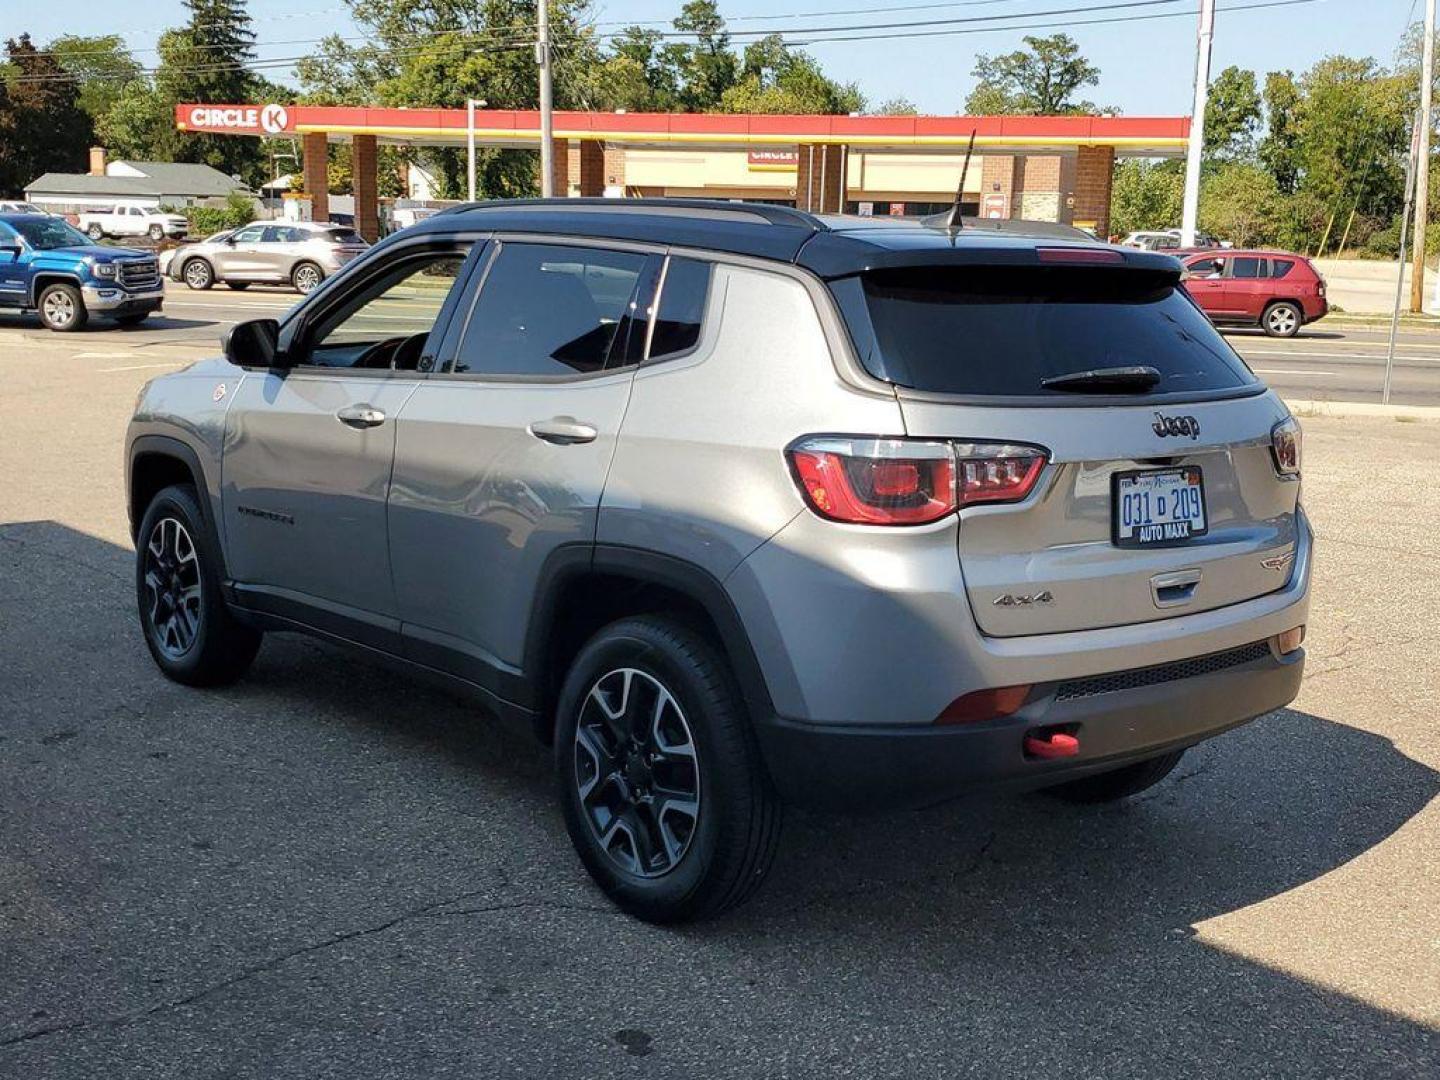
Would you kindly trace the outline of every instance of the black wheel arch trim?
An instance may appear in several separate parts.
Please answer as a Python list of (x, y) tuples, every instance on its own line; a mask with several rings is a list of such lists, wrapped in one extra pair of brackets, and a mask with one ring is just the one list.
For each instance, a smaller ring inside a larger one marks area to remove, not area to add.
[(198, 454), (194, 449), (180, 439), (170, 436), (150, 434), (136, 437), (131, 444), (126, 462), (126, 495), (127, 509), (130, 513), (130, 528), (132, 540), (138, 543), (138, 533), (144, 511), (134, 506), (134, 486), (136, 467), (141, 458), (149, 456), (168, 457), (179, 461), (189, 471), (196, 490), (206, 540), (218, 562), (221, 581), (229, 581), (224, 551), (206, 474)]
[(45, 270), (36, 274), (32, 280), (30, 288), (30, 307), (38, 307), (40, 296), (44, 289), (55, 284), (67, 284), (79, 289), (84, 287), (78, 276), (70, 272), (62, 271)]
[(575, 543), (555, 549), (542, 568), (525, 639), (523, 670), (535, 696), (537, 733), (548, 742), (553, 700), (546, 699), (547, 688), (558, 687), (560, 673), (548, 671), (548, 650), (558, 623), (564, 617), (563, 604), (567, 590), (586, 577), (600, 575), (627, 578), (641, 584), (658, 586), (677, 592), (703, 609), (717, 629), (724, 650), (753, 722), (774, 714), (773, 701), (759, 659), (736, 606), (720, 580), (700, 566), (678, 557), (620, 545)]

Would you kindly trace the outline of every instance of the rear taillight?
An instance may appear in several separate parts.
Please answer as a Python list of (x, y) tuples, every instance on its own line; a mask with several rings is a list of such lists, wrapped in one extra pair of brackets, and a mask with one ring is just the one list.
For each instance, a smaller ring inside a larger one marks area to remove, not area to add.
[(815, 436), (797, 441), (788, 452), (794, 474), (809, 507), (822, 517), (851, 524), (910, 525), (934, 522), (970, 504), (1020, 501), (1032, 491), (1047, 459), (1044, 451), (1034, 447), (981, 443), (954, 444), (935, 440), (833, 436)]
[(1301, 470), (1303, 435), (1299, 422), (1292, 416), (1275, 424), (1271, 433), (1271, 451), (1277, 473), (1284, 477), (1299, 478)]

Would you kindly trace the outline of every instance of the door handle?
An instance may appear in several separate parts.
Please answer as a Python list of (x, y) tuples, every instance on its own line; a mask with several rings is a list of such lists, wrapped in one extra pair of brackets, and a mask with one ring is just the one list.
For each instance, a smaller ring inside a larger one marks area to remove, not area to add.
[(368, 404), (357, 404), (342, 408), (336, 412), (337, 419), (342, 423), (357, 429), (364, 429), (378, 426), (384, 423), (386, 419), (386, 415), (383, 411)]
[(598, 430), (593, 426), (564, 415), (547, 420), (531, 422), (527, 430), (531, 435), (543, 441), (558, 445), (571, 445), (593, 442), (598, 437)]

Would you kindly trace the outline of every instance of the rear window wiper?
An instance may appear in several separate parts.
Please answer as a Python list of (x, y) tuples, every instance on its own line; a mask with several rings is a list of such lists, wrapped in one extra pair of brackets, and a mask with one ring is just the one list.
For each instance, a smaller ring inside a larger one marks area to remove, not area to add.
[(1086, 370), (1042, 379), (1040, 386), (1044, 389), (1078, 393), (1145, 393), (1161, 383), (1161, 374), (1156, 368), (1148, 366), (1129, 366)]

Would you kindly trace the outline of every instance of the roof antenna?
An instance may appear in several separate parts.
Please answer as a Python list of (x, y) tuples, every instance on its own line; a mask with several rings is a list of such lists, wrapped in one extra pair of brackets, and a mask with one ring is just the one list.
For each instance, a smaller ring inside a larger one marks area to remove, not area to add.
[(953, 204), (946, 219), (946, 228), (950, 230), (958, 230), (963, 227), (961, 202), (963, 193), (963, 189), (974, 147), (977, 129), (972, 128), (962, 169)]

